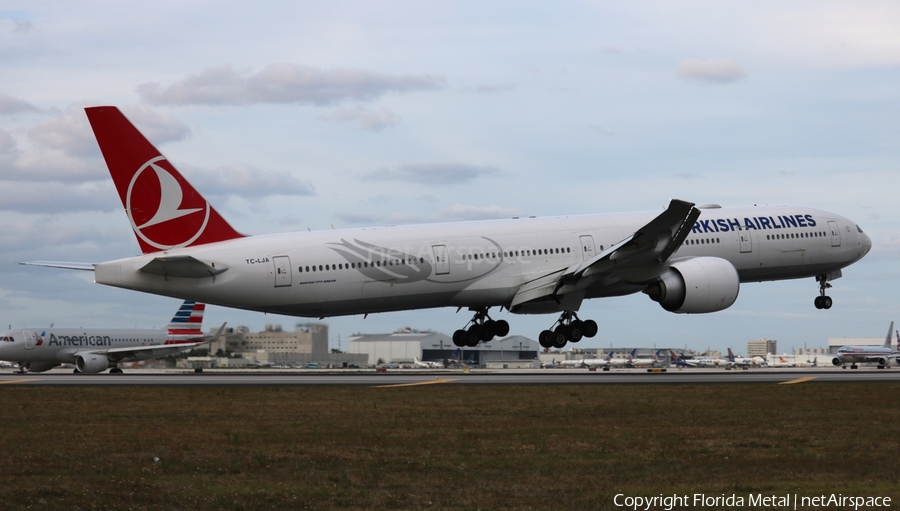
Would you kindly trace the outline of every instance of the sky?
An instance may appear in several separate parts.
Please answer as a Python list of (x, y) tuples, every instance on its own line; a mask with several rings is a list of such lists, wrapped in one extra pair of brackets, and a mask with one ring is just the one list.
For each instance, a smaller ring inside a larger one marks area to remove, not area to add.
[[(598, 321), (600, 333), (578, 346), (666, 346), (745, 351), (748, 339), (777, 339), (779, 351), (825, 346), (830, 337), (879, 337), (899, 315), (900, 232), (896, 219), (900, 160), (900, 3), (885, 1), (712, 2), (708, 1), (413, 2), (409, 1), (260, 2), (30, 2), (10, 0), (0, 8), (0, 326), (162, 327), (177, 309), (179, 300), (96, 285), (89, 273), (17, 265), (32, 260), (100, 262), (140, 253), (84, 114), (86, 105), (117, 105), (239, 232), (250, 234), (498, 218), (662, 210), (672, 198), (728, 206), (797, 204), (827, 209), (855, 220), (873, 240), (873, 250), (832, 284), (833, 309), (823, 312), (812, 307), (819, 288), (813, 279), (742, 285), (736, 304), (720, 313), (687, 316), (669, 313), (643, 295), (585, 301), (578, 315)], [(448, 308), (328, 319), (333, 347), (345, 348), (353, 333), (384, 333), (407, 327), (450, 333), (470, 320), (469, 312)], [(209, 306), (205, 325), (292, 326), (308, 320)], [(511, 333), (536, 338), (557, 316), (518, 316), (494, 310), (491, 316), (511, 322)]]

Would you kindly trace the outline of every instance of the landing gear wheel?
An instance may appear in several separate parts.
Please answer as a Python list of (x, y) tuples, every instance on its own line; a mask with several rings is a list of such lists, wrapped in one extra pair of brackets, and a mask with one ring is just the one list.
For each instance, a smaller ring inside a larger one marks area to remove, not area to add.
[(452, 340), (454, 345), (458, 347), (463, 347), (467, 346), (466, 341), (467, 332), (464, 330), (457, 330), (453, 333)]
[(832, 287), (832, 285), (828, 283), (828, 275), (820, 275), (815, 278), (819, 284), (819, 288), (820, 296), (815, 299), (814, 304), (817, 309), (831, 309), (833, 302), (831, 298), (825, 294), (827, 289)]
[(117, 367), (114, 367), (109, 370), (110, 374), (123, 374), (123, 370), (121, 368)]
[(583, 324), (580, 320), (576, 320), (571, 323), (568, 327), (568, 338), (570, 342), (576, 343), (580, 341), (583, 337), (583, 329), (582, 331)]
[(488, 308), (469, 308), (475, 312), (473, 319), (467, 324), (468, 328), (464, 328), (456, 331), (453, 336), (453, 341), (456, 346), (461, 347), (465, 346), (472, 347), (477, 346), (478, 342), (489, 342), (496, 336), (505, 337), (509, 332), (509, 326), (508, 322), (501, 320), (496, 322), (488, 316)]
[[(557, 320), (552, 331), (554, 338), (553, 346), (561, 348), (568, 342), (577, 343), (585, 337), (592, 337), (597, 334), (598, 328), (597, 323), (591, 320), (584, 321), (579, 319), (574, 311), (564, 311)], [(558, 336), (562, 336), (565, 342), (559, 340)]]
[(566, 327), (560, 324), (554, 331), (551, 338), (553, 343), (553, 347), (561, 349), (564, 348), (567, 343), (567, 336)]
[(494, 322), (493, 320), (488, 320), (481, 325), (479, 339), (484, 342), (487, 342), (491, 340), (495, 337)]
[(596, 322), (592, 320), (583, 321), (583, 325), (582, 330), (584, 336), (589, 338), (593, 338), (598, 332), (598, 326)]
[(553, 348), (553, 337), (554, 333), (549, 330), (543, 330), (539, 335), (539, 344), (544, 348)]
[(472, 325), (466, 332), (466, 346), (471, 347), (476, 347), (480, 339), (480, 327), (477, 325)]
[(820, 296), (815, 299), (814, 305), (818, 309), (829, 309), (833, 306), (833, 301), (831, 297), (827, 296)]

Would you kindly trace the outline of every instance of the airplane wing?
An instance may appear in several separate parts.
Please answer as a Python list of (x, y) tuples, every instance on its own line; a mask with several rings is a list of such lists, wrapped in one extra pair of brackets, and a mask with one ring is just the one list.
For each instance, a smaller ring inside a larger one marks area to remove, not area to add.
[(104, 355), (112, 362), (117, 363), (125, 361), (129, 361), (163, 357), (167, 355), (176, 353), (182, 350), (192, 348), (204, 344), (203, 342), (194, 342), (192, 343), (167, 344), (148, 346), (140, 346), (104, 349), (96, 349), (82, 350), (75, 353), (74, 356), (89, 354), (95, 354)]
[[(628, 237), (591, 258), (575, 265), (549, 273), (522, 285), (510, 304), (511, 310), (525, 303), (551, 297), (560, 304), (566, 299), (565, 295), (573, 295), (579, 305), (586, 288), (591, 284), (608, 277), (616, 277), (623, 281), (636, 283), (649, 282), (666, 270), (666, 262), (681, 245), (689, 234), (701, 212), (692, 203), (673, 199), (666, 210)], [(572, 303), (568, 303), (566, 308), (575, 308)]]
[(219, 337), (224, 331), (226, 324), (224, 322), (215, 334), (206, 334), (199, 338), (202, 340), (194, 342), (167, 344), (148, 346), (141, 346), (125, 347), (105, 349), (96, 349), (82, 350), (75, 353), (76, 356), (82, 354), (103, 354), (111, 361), (116, 363), (135, 359), (157, 358), (176, 353), (183, 350), (206, 344)]

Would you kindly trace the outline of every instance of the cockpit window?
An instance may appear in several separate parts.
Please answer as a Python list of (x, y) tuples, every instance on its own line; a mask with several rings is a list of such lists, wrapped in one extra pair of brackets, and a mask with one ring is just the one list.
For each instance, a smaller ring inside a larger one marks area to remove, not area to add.
[(14, 338), (10, 336), (2, 336), (4, 337), (0, 337), (0, 342), (14, 342)]
[(859, 233), (863, 233), (863, 231), (858, 224), (857, 226), (856, 224), (856, 227)]

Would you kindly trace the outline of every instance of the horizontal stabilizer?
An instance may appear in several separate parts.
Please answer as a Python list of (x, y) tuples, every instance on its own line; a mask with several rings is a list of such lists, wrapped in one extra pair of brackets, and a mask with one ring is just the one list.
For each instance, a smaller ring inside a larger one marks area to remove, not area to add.
[(222, 273), (229, 268), (226, 266), (216, 266), (215, 263), (205, 263), (191, 256), (171, 256), (167, 257), (159, 257), (155, 258), (139, 270), (143, 272), (168, 277), (193, 278), (206, 278), (215, 276)]
[(75, 270), (90, 271), (94, 271), (94, 263), (66, 262), (44, 261), (32, 261), (30, 262), (22, 262), (18, 264), (25, 265), (58, 268)]

